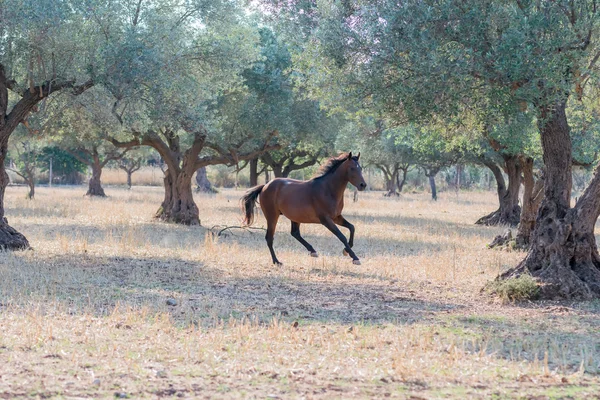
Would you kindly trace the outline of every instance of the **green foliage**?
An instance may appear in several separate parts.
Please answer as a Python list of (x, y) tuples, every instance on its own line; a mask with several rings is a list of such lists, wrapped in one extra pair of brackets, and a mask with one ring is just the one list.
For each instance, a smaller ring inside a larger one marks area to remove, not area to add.
[(122, 21), (120, 26), (111, 27), (111, 32), (117, 39), (106, 43), (102, 50), (106, 69), (114, 72), (106, 75), (104, 87), (110, 97), (98, 106), (121, 125), (124, 132), (168, 129), (175, 132), (183, 149), (189, 145), (194, 138), (188, 133), (205, 129), (211, 142), (227, 147), (231, 143), (240, 139), (239, 131), (236, 136), (221, 127), (223, 121), (217, 114), (219, 99), (227, 93), (243, 92), (241, 72), (259, 57), (257, 46), (258, 34), (250, 21), (244, 19), (243, 10), (237, 1), (212, 1), (190, 2), (183, 5), (177, 1), (162, 0), (159, 4), (143, 3), (139, 24), (133, 24), (129, 21)]
[(332, 151), (336, 135), (339, 129), (339, 119), (327, 116), (316, 101), (304, 98), (295, 92), (293, 80), (291, 76), (291, 57), (287, 44), (281, 41), (271, 29), (263, 28), (259, 30), (260, 36), (260, 58), (242, 72), (245, 87), (223, 96), (218, 107), (218, 113), (222, 121), (221, 128), (227, 132), (232, 132), (240, 136), (247, 136), (249, 132), (278, 132), (278, 140), (282, 147), (281, 150), (269, 152), (269, 162), (279, 164), (283, 167), (294, 168), (315, 162), (318, 156), (324, 156)]
[[(536, 132), (537, 116), (542, 108), (565, 100), (572, 94), (597, 100), (593, 82), (597, 81), (600, 19), (597, 8), (585, 0), (576, 0), (565, 4), (561, 2), (450, 0), (432, 2), (419, 0), (366, 2), (357, 1), (312, 1), (270, 2), (280, 14), (289, 16), (286, 27), (295, 26), (302, 20), (293, 15), (301, 14), (310, 36), (300, 37), (293, 59), (299, 85), (311, 99), (317, 99), (330, 110), (362, 115), (376, 115), (397, 125), (416, 124), (420, 126), (444, 125), (452, 135), (443, 135), (446, 142), (465, 135), (471, 143), (480, 143), (480, 150), (473, 146), (464, 150), (476, 155), (490, 151), (486, 142), (492, 139), (501, 144), (503, 153), (525, 155), (540, 159), (540, 144)], [(570, 119), (577, 126), (572, 131), (576, 159), (586, 162), (596, 155), (591, 113), (577, 116), (576, 106), (572, 106)]]
[(93, 10), (87, 7), (84, 0), (65, 1), (43, 0), (3, 0), (0, 4), (0, 63), (6, 67), (7, 75), (16, 81), (20, 88), (27, 88), (27, 81), (30, 77), (34, 82), (39, 83), (51, 78), (85, 80), (89, 71), (96, 70), (93, 53), (101, 34), (99, 29), (94, 29), (97, 20), (92, 17)]
[(18, 151), (13, 150), (12, 152), (9, 152), (9, 160), (13, 162), (15, 166), (18, 171), (22, 171), (29, 165), (36, 166), (38, 159), (38, 153), (26, 146), (20, 145), (21, 149)]
[(402, 136), (403, 129), (399, 128), (385, 129), (385, 122), (367, 117), (356, 120), (347, 122), (339, 138), (338, 146), (345, 150), (361, 151), (361, 163), (365, 166), (369, 165), (380, 166), (391, 166), (395, 164), (402, 165), (414, 165), (416, 161), (412, 143), (406, 136)]
[(518, 112), (513, 115), (502, 120), (489, 127), (486, 133), (488, 142), (491, 139), (496, 141), (502, 146), (501, 153), (509, 155), (526, 155), (538, 160), (541, 159), (541, 144), (536, 124), (537, 120), (532, 112), (522, 113), (524, 112)]
[(78, 179), (76, 179), (77, 174), (85, 173), (87, 169), (86, 165), (61, 148), (52, 146), (54, 147), (44, 147), (39, 154), (38, 159), (40, 169), (45, 172), (49, 172), (50, 161), (52, 158), (53, 175), (64, 183), (79, 183)]
[(599, 158), (600, 148), (600, 105), (597, 98), (584, 98), (583, 101), (579, 101), (574, 98), (570, 99), (569, 106), (567, 113), (571, 130), (571, 135), (573, 147), (573, 157), (576, 162), (583, 165), (588, 168), (596, 164)]
[(408, 126), (396, 130), (396, 142), (405, 144), (411, 147), (413, 151), (413, 156), (416, 164), (423, 168), (428, 173), (436, 173), (440, 170), (458, 162), (462, 158), (464, 153), (469, 147), (469, 143), (464, 136), (454, 136), (451, 141), (438, 126), (431, 125), (422, 127)]
[(14, 133), (9, 143), (8, 154), (8, 159), (13, 162), (16, 170), (22, 175), (26, 175), (28, 171), (35, 171), (37, 168), (39, 153), (43, 145), (42, 141), (30, 133), (24, 126), (20, 126)]
[(412, 120), (425, 121), (432, 115), (448, 118), (466, 113), (465, 105), (479, 107), (470, 112), (491, 111), (500, 115), (509, 115), (519, 111), (522, 101), (537, 106), (553, 103), (575, 89), (575, 71), (586, 71), (592, 55), (588, 51), (596, 46), (586, 46), (584, 38), (598, 39), (590, 32), (595, 32), (600, 22), (589, 1), (572, 1), (568, 13), (560, 3), (522, 1), (518, 6), (512, 2), (471, 0), (467, 1), (447, 0), (430, 4), (417, 0), (399, 2), (394, 1), (362, 2), (318, 2), (318, 11), (312, 14), (317, 27), (301, 55), (299, 66), (308, 73), (304, 75), (306, 86), (314, 98), (322, 98), (332, 105), (342, 98), (349, 102), (364, 100), (362, 104), (397, 119), (400, 115)]
[[(225, 129), (224, 120), (217, 112), (219, 99), (230, 93), (245, 94), (243, 71), (259, 58), (258, 33), (256, 25), (245, 11), (241, 1), (217, 0), (158, 0), (138, 2), (99, 2), (84, 0), (64, 2), (20, 0), (8, 0), (0, 3), (0, 63), (6, 66), (8, 78), (15, 78), (21, 91), (27, 87), (29, 75), (35, 83), (50, 79), (92, 79), (95, 87), (77, 99), (54, 96), (43, 104), (44, 117), (41, 125), (51, 123), (47, 133), (58, 145), (70, 150), (97, 148), (100, 154), (108, 154), (112, 149), (102, 139), (108, 136), (124, 141), (131, 139), (132, 132), (165, 131), (174, 132), (179, 146), (184, 149), (194, 140), (193, 131), (206, 133), (211, 144), (225, 149), (243, 139), (239, 131), (231, 133)], [(260, 132), (250, 130), (247, 136), (260, 136)], [(208, 145), (201, 156), (213, 154)], [(246, 148), (253, 148), (254, 142), (247, 140)]]

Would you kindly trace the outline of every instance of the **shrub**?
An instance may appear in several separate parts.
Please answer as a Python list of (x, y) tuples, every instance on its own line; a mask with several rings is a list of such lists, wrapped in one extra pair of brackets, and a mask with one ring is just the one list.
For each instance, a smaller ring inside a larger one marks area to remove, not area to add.
[(512, 301), (510, 302), (518, 301), (531, 300), (535, 299), (539, 296), (540, 290), (539, 284), (535, 278), (528, 274), (524, 274), (516, 278), (511, 278), (503, 280), (497, 280), (491, 283), (488, 287), (488, 291), (498, 296), (505, 302)]

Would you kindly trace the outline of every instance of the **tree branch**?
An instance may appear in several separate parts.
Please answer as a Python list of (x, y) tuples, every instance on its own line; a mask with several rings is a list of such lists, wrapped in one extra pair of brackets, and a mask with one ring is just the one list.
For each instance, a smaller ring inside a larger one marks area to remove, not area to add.
[(140, 132), (133, 130), (132, 133), (134, 137), (131, 141), (123, 142), (119, 141), (112, 137), (106, 138), (115, 146), (121, 148), (133, 148), (141, 146), (148, 146), (154, 148), (159, 153), (163, 160), (167, 165), (168, 168), (174, 171), (180, 171), (181, 169), (179, 165), (181, 154), (173, 151), (171, 149), (161, 138), (156, 132), (149, 130), (143, 134)]
[(199, 155), (205, 145), (207, 136), (207, 132), (202, 127), (202, 130), (196, 131), (194, 133), (194, 140), (190, 148), (184, 152), (182, 169), (186, 171), (190, 175), (196, 171), (195, 165)]
[[(47, 81), (40, 85), (34, 87), (33, 92), (26, 90), (22, 92), (20, 100), (14, 106), (9, 114), (5, 118), (5, 123), (2, 130), (9, 135), (27, 116), (34, 107), (43, 99), (56, 92), (70, 88), (73, 95), (78, 95), (95, 85), (91, 80), (79, 85), (75, 85), (75, 80), (61, 81), (51, 80), (53, 81)], [(5, 139), (0, 137), (0, 140)]]
[(6, 167), (6, 169), (11, 171), (15, 173), (25, 180), (27, 182), (28, 182), (28, 178), (22, 174), (22, 173), (15, 169), (8, 167)]
[(74, 149), (66, 149), (64, 150), (79, 161), (85, 164), (85, 165), (92, 166), (93, 162), (93, 161), (84, 157), (82, 157), (80, 153), (84, 153), (85, 154), (93, 159), (93, 157), (92, 153), (84, 148), (78, 148)]
[(249, 160), (255, 158), (259, 156), (265, 152), (277, 150), (281, 147), (278, 143), (273, 145), (265, 145), (262, 149), (254, 151), (249, 153), (243, 154), (237, 154), (235, 158), (230, 155), (210, 156), (206, 156), (198, 159), (195, 165), (195, 170), (209, 165), (233, 165), (240, 161), (245, 160)]
[(124, 151), (120, 152), (118, 150), (114, 150), (109, 153), (106, 155), (104, 160), (100, 163), (100, 167), (103, 168), (111, 161), (115, 161), (120, 159), (131, 149), (124, 149)]

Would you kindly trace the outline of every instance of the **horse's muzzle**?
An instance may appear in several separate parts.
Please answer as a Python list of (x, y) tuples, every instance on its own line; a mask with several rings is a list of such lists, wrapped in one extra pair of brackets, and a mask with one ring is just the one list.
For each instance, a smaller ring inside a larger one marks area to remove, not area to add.
[(365, 182), (363, 182), (359, 184), (357, 188), (360, 191), (364, 191), (366, 189), (367, 185)]

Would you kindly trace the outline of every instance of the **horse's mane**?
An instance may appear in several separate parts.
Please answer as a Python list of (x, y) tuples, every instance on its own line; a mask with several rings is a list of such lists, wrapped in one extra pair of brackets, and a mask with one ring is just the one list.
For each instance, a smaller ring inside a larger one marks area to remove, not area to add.
[(345, 161), (346, 161), (348, 157), (348, 153), (339, 154), (341, 155), (330, 157), (324, 165), (320, 167), (313, 179), (320, 178), (330, 174), (334, 173), (339, 166)]

